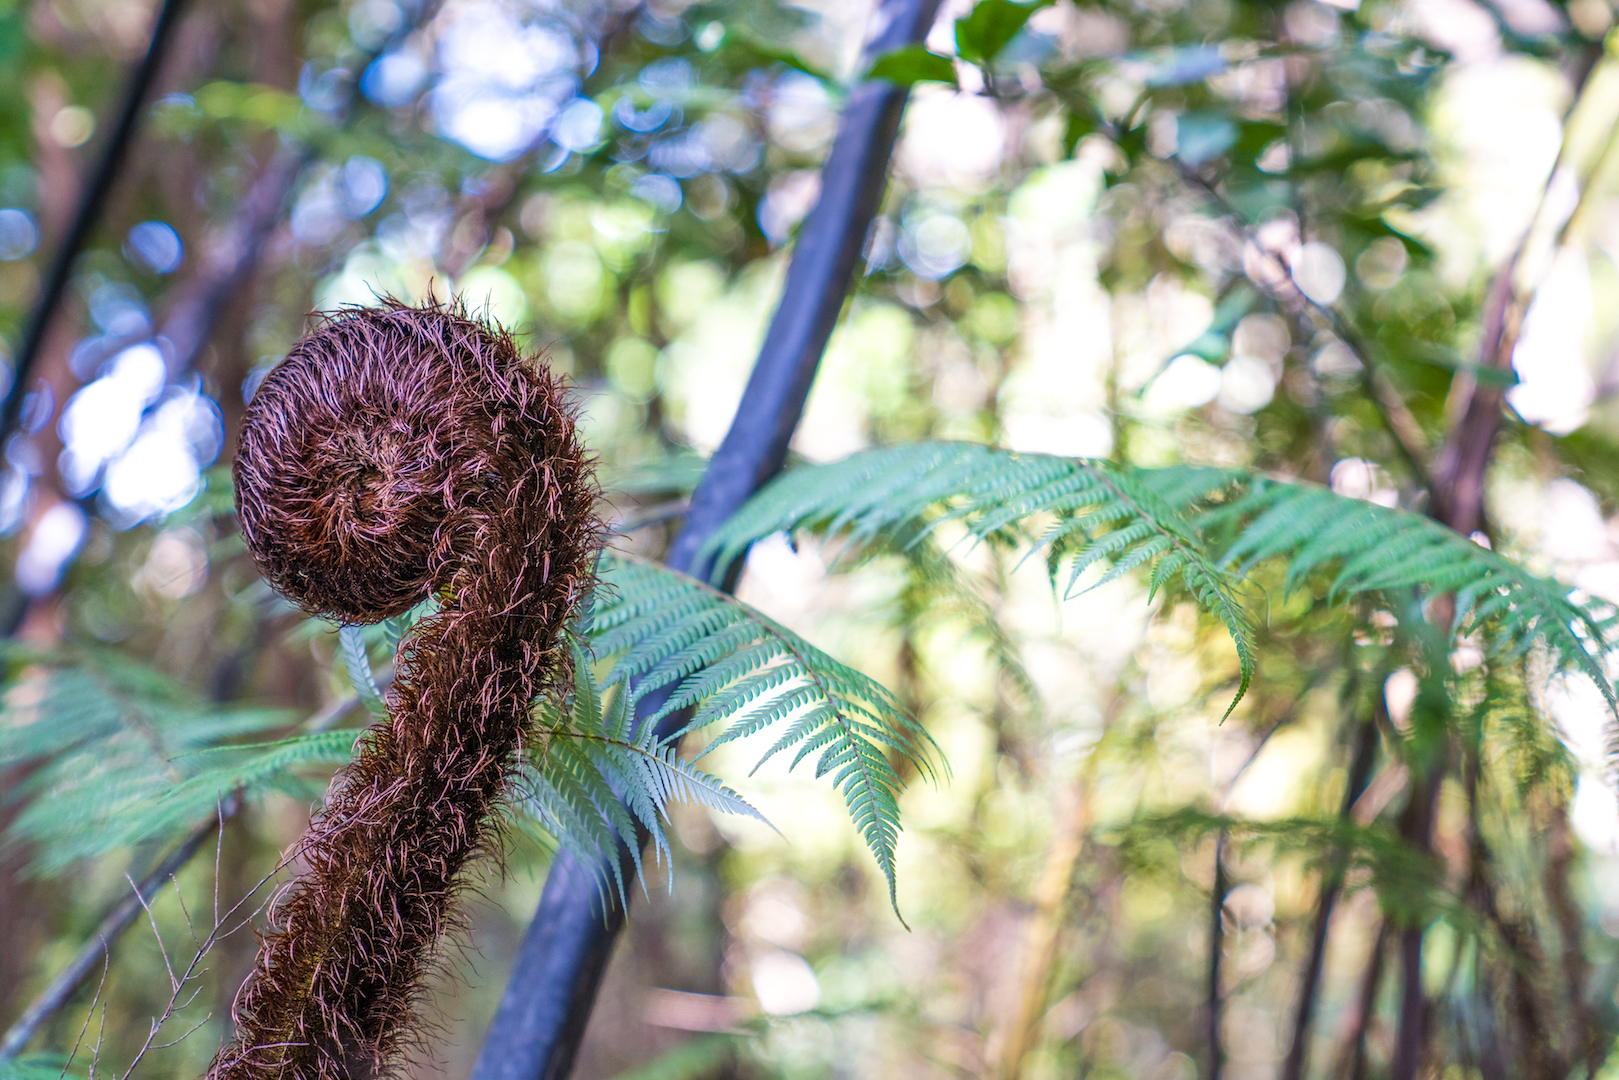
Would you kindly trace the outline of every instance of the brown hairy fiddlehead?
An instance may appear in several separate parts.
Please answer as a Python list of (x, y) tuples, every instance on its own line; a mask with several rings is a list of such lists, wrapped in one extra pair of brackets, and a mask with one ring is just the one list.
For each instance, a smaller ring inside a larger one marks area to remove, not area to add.
[(566, 683), (569, 651), (561, 632), (589, 583), (602, 530), (594, 513), (595, 489), (561, 389), (542, 365), (522, 355), (510, 336), (469, 318), (457, 307), (412, 307), (390, 301), (377, 309), (345, 309), (303, 339), (263, 381), (248, 409), (234, 467), (240, 524), (257, 566), (275, 588), (310, 612), (353, 624), (402, 614), (435, 591), (441, 612), (419, 624), (400, 650), (389, 718), (370, 731), (356, 760), (340, 776), (300, 847), (306, 870), (276, 904), (253, 973), (236, 1001), (236, 1040), (219, 1053), (208, 1075), (219, 1080), (330, 1080), (375, 1076), (400, 1061), (426, 970), (449, 923), (462, 870), (497, 838), (496, 815), (523, 743), (532, 736), (531, 702)]

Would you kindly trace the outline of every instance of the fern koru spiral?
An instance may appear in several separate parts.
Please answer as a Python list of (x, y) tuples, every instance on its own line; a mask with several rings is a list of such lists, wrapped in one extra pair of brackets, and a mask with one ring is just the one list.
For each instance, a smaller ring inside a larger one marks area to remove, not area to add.
[(303, 874), (275, 903), (253, 972), (235, 1001), (236, 1039), (216, 1057), (209, 1078), (307, 1080), (367, 1077), (390, 1071), (410, 1044), (417, 999), (444, 932), (454, 924), (456, 891), (468, 864), (498, 839), (498, 814), (523, 745), (535, 735), (530, 704), (565, 685), (570, 674), (564, 627), (589, 586), (601, 537), (592, 472), (575, 436), (575, 419), (559, 385), (539, 361), (523, 356), (512, 338), (449, 306), (387, 303), (376, 309), (345, 308), (299, 342), (259, 386), (247, 412), (234, 466), (240, 526), (257, 565), (274, 588), (310, 612), (353, 625), (397, 616), (436, 592), (440, 613), (419, 623), (400, 648), (388, 719), (370, 730), (356, 759), (340, 774), (301, 844)]

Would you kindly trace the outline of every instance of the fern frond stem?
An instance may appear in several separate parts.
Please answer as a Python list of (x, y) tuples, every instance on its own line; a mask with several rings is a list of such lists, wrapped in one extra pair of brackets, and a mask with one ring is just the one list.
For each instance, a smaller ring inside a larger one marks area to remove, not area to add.
[(66, 1005), (90, 973), (109, 956), (113, 944), (138, 918), (151, 898), (194, 857), (208, 839), (219, 831), (240, 810), (240, 796), (233, 795), (221, 805), (218, 817), (197, 827), (108, 912), (88, 941), (74, 958), (30, 1004), (0, 1039), (0, 1064), (15, 1059), (48, 1020)]
[[(1345, 871), (1343, 852), (1338, 851), (1323, 876), (1316, 908), (1311, 925), (1310, 946), (1299, 987), (1290, 1047), (1278, 1080), (1302, 1080), (1305, 1073), (1330, 924), (1343, 883)], [(1354, 806), (1368, 786), (1375, 760), (1379, 729), (1378, 717), (1374, 714), (1359, 723), (1339, 820), (1346, 824), (1351, 823)]]

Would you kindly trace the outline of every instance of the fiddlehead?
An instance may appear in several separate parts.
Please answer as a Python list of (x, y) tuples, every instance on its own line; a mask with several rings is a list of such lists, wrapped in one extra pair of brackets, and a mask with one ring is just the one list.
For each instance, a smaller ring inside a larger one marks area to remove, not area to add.
[(248, 410), (234, 467), (241, 528), (259, 568), (275, 588), (307, 610), (348, 623), (371, 622), (402, 613), (436, 590), (441, 613), (421, 623), (401, 647), (389, 719), (375, 726), (302, 841), (302, 878), (273, 908), (272, 929), (236, 1005), (237, 1035), (209, 1071), (217, 1080), (361, 1078), (387, 1070), (405, 1045), (422, 978), (449, 920), (462, 870), (495, 838), (494, 818), (521, 747), (532, 732), (530, 704), (569, 676), (563, 628), (587, 587), (601, 534), (590, 471), (574, 436), (574, 417), (550, 373), (521, 354), (512, 339), (450, 308), (386, 303), (379, 309), (346, 309), (304, 338), (262, 382)]

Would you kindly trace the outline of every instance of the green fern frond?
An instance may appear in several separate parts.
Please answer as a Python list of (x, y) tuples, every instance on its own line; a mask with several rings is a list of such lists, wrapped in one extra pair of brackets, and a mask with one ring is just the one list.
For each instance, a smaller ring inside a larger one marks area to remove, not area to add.
[(0, 1061), (0, 1080), (77, 1080), (81, 1074), (70, 1068), (67, 1056), (59, 1053), (38, 1053), (25, 1055), (6, 1061)]
[(1296, 588), (1307, 576), (1331, 567), (1337, 568), (1328, 596), (1410, 591), (1427, 597), (1453, 592), (1456, 600), (1451, 632), (1464, 635), (1488, 626), (1490, 640), (1508, 656), (1521, 655), (1538, 642), (1553, 652), (1561, 664), (1582, 671), (1604, 693), (1611, 707), (1619, 711), (1619, 699), (1603, 668), (1602, 655), (1612, 647), (1616, 622), (1611, 606), (1576, 598), (1568, 585), (1531, 573), (1518, 564), (1425, 516), (1343, 496), (1319, 487), (1287, 483), (1256, 477), (1248, 482), (1246, 492), (1204, 517), (1207, 524), (1237, 518), (1241, 528), (1222, 559), (1242, 574), (1268, 558), (1286, 559), (1287, 588)]
[(325, 786), (323, 779), (314, 790), (301, 774), (313, 768), (324, 774), (351, 761), (365, 732), (353, 728), (299, 735), (272, 742), (207, 748), (176, 759), (176, 763), (196, 770), (159, 802), (146, 818), (132, 823), (127, 842), (183, 828), (208, 815), (218, 803), (236, 792), (249, 799), (273, 790), (298, 798), (310, 798)]
[(31, 853), (30, 872), (47, 873), (143, 839), (170, 841), (215, 812), (214, 796), (194, 799), (200, 810), (190, 817), (170, 812), (193, 778), (211, 763), (195, 753), (287, 727), (292, 717), (280, 710), (226, 708), (208, 704), (149, 669), (97, 652), (83, 651), (34, 658), (7, 694), (0, 715), (0, 761), (31, 766), (24, 777), (5, 792), (4, 803), (15, 811), (3, 837), (7, 848), (25, 844)]
[(664, 1052), (649, 1061), (616, 1075), (612, 1080), (694, 1080), (715, 1075), (725, 1063), (735, 1055), (736, 1035), (723, 1033), (700, 1036)]
[[(1103, 562), (1109, 565), (1099, 585), (1139, 567), (1149, 568), (1154, 593), (1177, 575), (1196, 599), (1222, 622), (1236, 644), (1240, 683), (1227, 714), (1248, 691), (1254, 672), (1254, 624), (1237, 594), (1237, 583), (1181, 512), (1186, 504), (1229, 485), (1236, 474), (1212, 469), (1125, 470), (1100, 462), (1004, 451), (980, 444), (931, 442), (865, 452), (839, 462), (796, 470), (772, 483), (715, 533), (703, 551), (723, 571), (755, 541), (774, 532), (801, 529), (846, 537), (856, 545), (899, 540), (908, 547), (944, 521), (961, 521), (972, 539), (1031, 543), (1031, 554), (1043, 554), (1053, 575), (1063, 559), (1072, 559), (1066, 591), (1072, 591), (1085, 571)], [(1034, 533), (1036, 522), (1056, 520)]]
[(794, 749), (793, 766), (815, 755), (817, 776), (828, 776), (843, 796), (853, 821), (881, 867), (896, 905), (894, 859), (900, 825), (897, 798), (904, 786), (889, 756), (892, 752), (912, 760), (925, 775), (935, 775), (935, 745), (922, 727), (883, 686), (826, 655), (795, 634), (737, 600), (671, 569), (612, 553), (603, 559), (603, 581), (589, 630), (596, 655), (616, 658), (605, 685), (621, 689), (629, 713), (638, 701), (663, 699), (642, 724), (650, 732), (662, 718), (690, 708), (694, 716), (663, 744), (671, 749), (683, 733), (721, 722), (729, 724), (703, 753), (781, 722), (788, 725), (757, 763)]
[[(1612, 607), (1576, 597), (1568, 586), (1540, 576), (1421, 515), (1350, 498), (1313, 485), (1286, 483), (1238, 471), (1194, 468), (1124, 469), (1102, 462), (1015, 453), (974, 443), (925, 443), (861, 453), (839, 462), (797, 470), (774, 481), (715, 534), (705, 551), (723, 569), (760, 539), (777, 531), (806, 530), (847, 539), (856, 545), (908, 544), (945, 520), (961, 521), (971, 538), (1021, 541), (1046, 558), (1052, 576), (1069, 559), (1068, 591), (1089, 568), (1106, 565), (1101, 582), (1144, 568), (1153, 593), (1178, 575), (1198, 603), (1222, 622), (1236, 643), (1241, 678), (1237, 700), (1248, 687), (1253, 668), (1253, 623), (1239, 595), (1238, 582), (1264, 560), (1285, 559), (1289, 589), (1330, 566), (1336, 572), (1327, 599), (1359, 593), (1456, 595), (1455, 634), (1487, 628), (1492, 641), (1512, 656), (1539, 643), (1594, 680), (1617, 710), (1619, 700), (1603, 669), (1602, 656), (1612, 648), (1616, 621)], [(1210, 537), (1234, 537), (1219, 556)]]
[(671, 803), (685, 802), (769, 822), (734, 791), (678, 755), (674, 746), (658, 742), (653, 724), (643, 724), (637, 732), (628, 694), (620, 687), (605, 688), (597, 682), (589, 660), (575, 638), (569, 641), (574, 653), (574, 683), (564, 707), (545, 702), (539, 716), (544, 737), (526, 765), (521, 785), (523, 804), (559, 842), (590, 867), (610, 866), (621, 901), (627, 885), (613, 855), (620, 837), (626, 839), (637, 874), (643, 874), (637, 832), (646, 834), (659, 861), (671, 854), (664, 828)]

